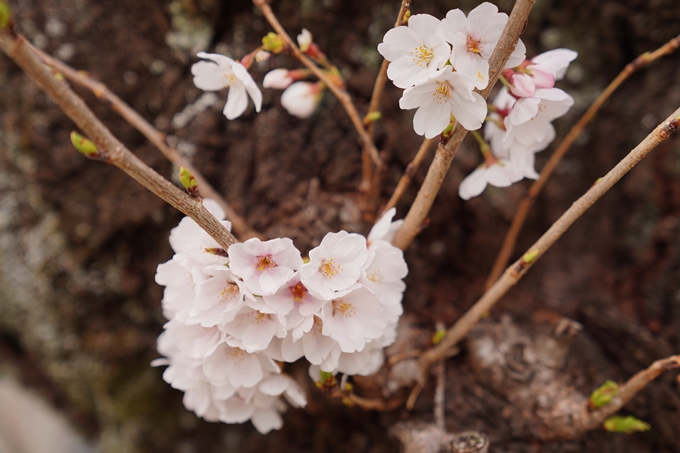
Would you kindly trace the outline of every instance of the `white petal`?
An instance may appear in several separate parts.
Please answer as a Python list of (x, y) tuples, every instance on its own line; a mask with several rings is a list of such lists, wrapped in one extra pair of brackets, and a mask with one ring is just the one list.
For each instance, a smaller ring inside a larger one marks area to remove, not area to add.
[(227, 119), (232, 120), (241, 116), (247, 108), (248, 100), (245, 87), (241, 84), (236, 84), (231, 86), (228, 95), (227, 101), (223, 110), (223, 113)]
[(473, 197), (477, 196), (483, 192), (487, 185), (486, 172), (486, 168), (482, 165), (465, 178), (461, 183), (459, 187), (459, 196), (466, 201)]

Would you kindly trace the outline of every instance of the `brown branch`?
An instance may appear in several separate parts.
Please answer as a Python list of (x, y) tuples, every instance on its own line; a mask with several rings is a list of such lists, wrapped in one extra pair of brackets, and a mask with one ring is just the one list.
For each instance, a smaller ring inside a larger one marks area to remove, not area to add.
[[(387, 70), (390, 62), (384, 59), (376, 79), (368, 109), (368, 113), (380, 111), (380, 103), (387, 79)], [(373, 185), (371, 181), (373, 177), (371, 161), (370, 155), (366, 146), (364, 146), (362, 156), (362, 182), (360, 188), (367, 192)], [(411, 0), (402, 0), (400, 8), (395, 23), (394, 28), (404, 25), (404, 15), (411, 5)], [(367, 126), (367, 130), (371, 138), (374, 138), (375, 121), (371, 121)]]
[(591, 206), (641, 160), (659, 144), (668, 138), (680, 125), (680, 107), (652, 132), (610, 171), (604, 177), (600, 179), (559, 218), (527, 251), (524, 256), (508, 267), (500, 279), (493, 284), (486, 292), (448, 331), (443, 340), (436, 346), (423, 354), (419, 361), (422, 369), (427, 369), (447, 354), (449, 350), (464, 338), (481, 317), (485, 315), (505, 293), (521, 279), (528, 270), (587, 209)]
[(341, 399), (350, 405), (355, 405), (365, 410), (384, 411), (390, 411), (396, 409), (404, 404), (404, 400), (400, 398), (394, 398), (389, 400), (385, 400), (377, 398), (365, 398), (357, 395), (351, 390), (343, 390), (339, 388), (335, 388), (331, 393), (331, 397)]
[[(444, 144), (440, 144), (423, 183), (406, 217), (402, 227), (395, 236), (393, 244), (403, 250), (407, 247), (421, 230), (424, 222), (433, 204), (456, 152), (467, 132), (460, 124), (456, 124), (449, 140)], [(489, 85), (479, 93), (486, 99), (499, 77), (502, 69), (513, 51), (521, 33), (525, 27), (530, 12), (536, 0), (517, 0), (510, 15), (501, 37), (489, 61)]]
[(661, 374), (665, 371), (678, 368), (680, 367), (680, 355), (677, 355), (656, 361), (648, 368), (637, 373), (626, 382), (619, 386), (615, 397), (606, 405), (596, 410), (590, 412), (587, 424), (587, 429), (594, 429), (599, 427), (609, 417), (615, 413), (620, 409), (633, 397)]
[(660, 48), (651, 53), (647, 52), (639, 56), (625, 67), (617, 77), (611, 82), (568, 133), (542, 169), (539, 179), (534, 182), (519, 206), (512, 221), (486, 283), (487, 289), (496, 281), (507, 264), (514, 249), (516, 242), (527, 216), (537, 197), (549, 179), (557, 165), (576, 139), (602, 106), (630, 75), (661, 57), (674, 52), (680, 45), (680, 36), (677, 36)]
[(166, 139), (166, 135), (157, 130), (153, 126), (115, 94), (104, 84), (92, 78), (85, 72), (76, 70), (45, 53), (31, 44), (26, 42), (30, 49), (34, 52), (48, 65), (74, 83), (92, 92), (99, 99), (107, 103), (116, 112), (131, 125), (140, 132), (177, 168), (184, 167), (192, 173), (196, 179), (201, 195), (206, 198), (214, 199), (226, 213), (226, 217), (232, 224), (233, 230), (243, 239), (261, 236), (249, 227), (245, 221), (208, 182), (199, 171), (183, 158), (174, 147), (170, 146)]
[(406, 169), (389, 201), (383, 209), (381, 214), (378, 218), (385, 212), (393, 207), (395, 207), (403, 195), (410, 184), (414, 175), (417, 171), (420, 165), (427, 155), (432, 145), (436, 139), (427, 139), (426, 137), (423, 141), (413, 160), (407, 165)]
[(363, 120), (359, 115), (347, 91), (341, 88), (335, 83), (315, 64), (301, 51), (279, 22), (268, 3), (268, 0), (253, 0), (254, 5), (259, 8), (264, 16), (276, 32), (285, 42), (290, 49), (293, 55), (313, 73), (317, 78), (323, 82), (326, 86), (338, 99), (345, 109), (360, 137), (363, 146), (367, 147), (370, 156), (377, 167), (384, 165), (378, 151), (374, 144), (370, 135), (364, 126)]
[(60, 108), (84, 133), (98, 147), (100, 160), (115, 165), (141, 184), (177, 209), (193, 219), (225, 249), (237, 242), (236, 238), (205, 208), (200, 200), (194, 199), (166, 180), (125, 148), (95, 116), (80, 97), (75, 94), (65, 82), (58, 80), (30, 49), (25, 40), (14, 32), (12, 27), (0, 30), (0, 48), (40, 86)]

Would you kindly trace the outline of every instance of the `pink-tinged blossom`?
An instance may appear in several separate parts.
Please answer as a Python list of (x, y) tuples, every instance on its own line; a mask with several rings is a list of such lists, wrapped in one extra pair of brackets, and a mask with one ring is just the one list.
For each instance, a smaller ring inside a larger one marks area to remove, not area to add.
[(199, 52), (198, 57), (212, 62), (201, 61), (192, 65), (192, 71), (195, 86), (205, 91), (218, 91), (228, 87), (229, 91), (227, 101), (222, 113), (230, 120), (240, 117), (246, 110), (248, 103), (248, 95), (252, 98), (257, 112), (261, 111), (262, 99), (261, 92), (244, 66), (230, 58), (222, 55)]
[(300, 81), (292, 84), (286, 88), (281, 97), (281, 105), (286, 109), (288, 113), (299, 118), (304, 119), (308, 118), (313, 114), (321, 100), (324, 86), (319, 83), (313, 83)]
[(294, 80), (290, 75), (290, 71), (285, 69), (279, 68), (271, 71), (266, 74), (263, 80), (263, 87), (265, 88), (284, 89), (291, 85)]
[(346, 290), (353, 286), (359, 279), (362, 271), (369, 257), (369, 253), (366, 244), (366, 239), (362, 236), (341, 231), (337, 233), (328, 233), (324, 238), (319, 246), (310, 251), (309, 256), (310, 260), (300, 269), (300, 278), (305, 287), (317, 297), (327, 300), (333, 299), (338, 291)]
[(443, 67), (449, 58), (451, 53), (450, 47), (436, 32), (440, 24), (439, 20), (432, 16), (425, 14), (420, 14), (409, 17), (408, 26), (402, 26), (391, 29), (385, 35), (382, 43), (378, 45), (378, 51), (390, 63), (386, 74), (398, 88), (408, 88), (414, 85), (420, 77)]
[(342, 352), (352, 352), (361, 351), (367, 343), (382, 336), (388, 323), (380, 301), (377, 296), (365, 287), (361, 287), (341, 297), (328, 301), (322, 309), (323, 329), (322, 333), (337, 341)]
[(453, 72), (451, 66), (446, 66), (441, 70), (431, 74), (416, 85), (406, 90), (400, 100), (399, 104), (402, 109), (417, 109), (413, 122), (415, 132), (428, 138), (432, 138), (443, 132), (450, 122), (452, 114), (465, 129), (475, 130), (481, 127), (487, 112), (486, 102), (480, 94), (472, 91), (475, 83), (467, 76), (457, 72)]
[(312, 35), (310, 31), (306, 29), (302, 29), (301, 33), (297, 35), (297, 40), (299, 48), (302, 52), (306, 52), (309, 48), (312, 43)]
[(260, 303), (258, 310), (250, 307), (245, 307), (240, 310), (233, 320), (220, 328), (227, 333), (226, 343), (231, 346), (240, 348), (249, 353), (265, 350), (269, 345), (273, 337), (284, 338), (286, 335), (285, 318), (274, 313), (266, 313), (262, 311), (264, 303), (259, 301), (249, 303), (254, 304)]
[(570, 63), (578, 56), (578, 52), (568, 49), (560, 48), (545, 52), (536, 56), (531, 59), (532, 64), (537, 65), (550, 71), (553, 75), (555, 80), (561, 80), (564, 76)]
[(288, 330), (292, 330), (302, 323), (304, 319), (319, 313), (324, 301), (313, 296), (300, 280), (299, 272), (273, 295), (267, 295), (263, 297), (264, 302), (275, 312), (286, 317), (287, 321), (286, 323)]
[(338, 342), (323, 333), (324, 327), (324, 323), (318, 316), (313, 316), (311, 325), (308, 331), (298, 340), (294, 341), (290, 335), (284, 338), (281, 344), (281, 350), (283, 358), (287, 361), (293, 361), (298, 359), (303, 356), (312, 364), (320, 366), (323, 371), (330, 372), (336, 368), (341, 351)]
[(378, 341), (374, 340), (367, 344), (363, 350), (352, 353), (343, 353), (339, 356), (337, 371), (347, 375), (356, 375), (367, 376), (376, 373), (384, 363), (384, 352), (383, 347)]
[[(453, 48), (451, 63), (456, 70), (472, 78), (476, 88), (483, 89), (488, 85), (489, 69), (488, 61), (499, 40), (508, 18), (505, 13), (499, 13), (496, 6), (488, 2), (484, 2), (470, 12), (467, 17), (460, 9), (455, 9), (448, 12), (446, 18), (442, 20), (437, 33), (451, 44)], [(521, 39), (517, 44), (505, 67), (514, 67), (521, 63), (525, 58), (526, 49)]]
[(302, 266), (303, 262), (299, 252), (294, 246), (292, 240), (285, 238), (272, 239), (264, 242), (256, 238), (252, 238), (243, 243), (238, 243), (231, 246), (228, 251), (230, 262), (230, 268), (233, 273), (243, 279), (247, 288), (255, 295), (266, 295), (273, 294), (292, 277), (295, 272)]
[(253, 298), (243, 282), (224, 266), (220, 267), (215, 266), (204, 270), (212, 276), (197, 286), (196, 295), (191, 304), (191, 309), (185, 321), (188, 324), (199, 324), (204, 327), (211, 327), (225, 324), (232, 321), (240, 309), (244, 306), (246, 297)]
[(278, 372), (278, 367), (268, 358), (260, 354), (251, 354), (241, 349), (222, 344), (209, 356), (203, 361), (202, 368), (205, 375), (213, 385), (221, 385), (227, 383), (237, 389), (243, 387), (249, 388), (255, 386), (267, 373)]

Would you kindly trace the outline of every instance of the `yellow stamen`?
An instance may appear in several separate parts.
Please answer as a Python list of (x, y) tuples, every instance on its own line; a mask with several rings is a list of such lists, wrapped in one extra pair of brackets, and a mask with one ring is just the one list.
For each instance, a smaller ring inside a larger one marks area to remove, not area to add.
[(308, 291), (306, 287), (300, 282), (294, 286), (289, 288), (295, 302), (302, 302), (306, 295)]
[(339, 265), (335, 264), (334, 259), (328, 260), (323, 260), (319, 268), (319, 272), (323, 275), (329, 279), (333, 277), (343, 269)]
[(468, 52), (472, 52), (477, 54), (481, 54), (482, 51), (481, 46), (481, 40), (479, 39), (474, 38), (472, 35), (468, 35), (467, 38), (466, 42), (467, 46), (467, 50)]
[(420, 46), (410, 53), (413, 57), (413, 61), (419, 66), (427, 66), (432, 59), (434, 55), (432, 49), (424, 47), (425, 46)]
[(268, 256), (258, 256), (257, 269), (260, 273), (261, 272), (270, 268), (275, 267), (278, 265), (272, 260), (270, 255), (266, 255)]

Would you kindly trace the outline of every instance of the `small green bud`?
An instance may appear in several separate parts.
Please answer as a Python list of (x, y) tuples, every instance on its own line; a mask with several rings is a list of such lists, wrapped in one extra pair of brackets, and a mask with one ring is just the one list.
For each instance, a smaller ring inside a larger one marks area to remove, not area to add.
[(4, 0), (0, 0), (0, 29), (4, 29), (8, 27), (11, 22), (11, 10), (8, 4)]
[(407, 25), (411, 15), (411, 11), (410, 10), (406, 10), (402, 19), (403, 24), (406, 25)]
[(437, 345), (438, 344), (443, 340), (446, 335), (447, 331), (444, 329), (438, 329), (433, 335), (431, 341), (433, 345)]
[(615, 381), (608, 380), (594, 391), (591, 395), (589, 399), (589, 406), (590, 410), (599, 408), (611, 402), (615, 396), (618, 390), (618, 385)]
[(365, 125), (367, 125), (378, 120), (382, 117), (382, 113), (379, 111), (373, 111), (368, 113), (367, 113), (363, 120)]
[(346, 383), (343, 390), (349, 392), (353, 391), (353, 385), (350, 383)]
[(524, 254), (522, 258), (525, 264), (529, 264), (535, 260), (538, 256), (540, 252), (537, 248)]
[(637, 432), (647, 431), (651, 430), (651, 425), (632, 416), (628, 416), (624, 417), (620, 416), (612, 416), (604, 422), (604, 428), (608, 431), (629, 434)]
[(284, 40), (277, 34), (273, 32), (269, 32), (267, 35), (262, 38), (262, 50), (264, 50), (276, 54), (283, 52), (286, 46)]
[(184, 167), (180, 167), (180, 181), (189, 194), (193, 197), (198, 197), (198, 188), (196, 180), (194, 176)]
[(70, 139), (75, 149), (85, 156), (90, 158), (94, 158), (98, 157), (99, 153), (97, 148), (92, 141), (74, 131), (72, 131), (70, 135)]

